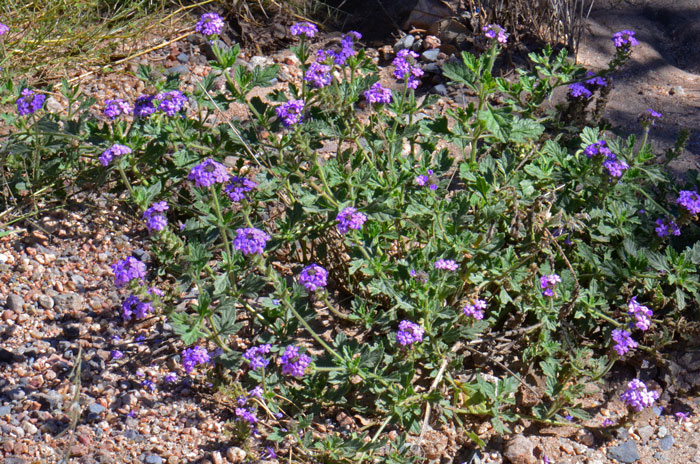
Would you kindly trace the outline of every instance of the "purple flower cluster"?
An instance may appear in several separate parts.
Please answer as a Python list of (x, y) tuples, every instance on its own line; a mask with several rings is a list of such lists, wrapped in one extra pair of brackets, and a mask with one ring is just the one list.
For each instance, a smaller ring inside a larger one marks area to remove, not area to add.
[(192, 168), (187, 178), (194, 181), (196, 187), (208, 187), (218, 183), (224, 183), (229, 180), (229, 176), (224, 165), (211, 159), (207, 159), (193, 168)]
[(637, 297), (636, 296), (631, 298), (628, 304), (628, 314), (636, 319), (635, 326), (639, 329), (643, 331), (648, 330), (651, 324), (651, 317), (653, 316), (653, 312), (646, 306), (640, 304), (636, 301)]
[(392, 94), (390, 89), (382, 87), (380, 83), (376, 81), (369, 90), (364, 91), (364, 95), (367, 101), (371, 103), (390, 103), (392, 98)]
[(146, 222), (146, 226), (149, 231), (161, 231), (167, 226), (167, 219), (164, 213), (170, 208), (165, 201), (156, 202), (156, 203), (144, 211), (143, 218)]
[(657, 227), (655, 229), (657, 235), (661, 238), (671, 235), (678, 236), (682, 234), (680, 228), (675, 221), (671, 218), (666, 218), (664, 219), (660, 218), (655, 221)]
[(119, 144), (114, 144), (109, 148), (102, 152), (99, 158), (100, 163), (104, 166), (108, 166), (115, 156), (116, 157), (132, 153), (132, 149), (127, 146)]
[(198, 346), (190, 348), (186, 348), (182, 353), (182, 364), (185, 371), (189, 374), (193, 370), (196, 365), (209, 363), (211, 359), (209, 352), (204, 347)]
[(241, 251), (243, 255), (258, 254), (262, 254), (267, 242), (271, 238), (268, 234), (261, 230), (254, 228), (244, 228), (242, 229), (237, 229), (235, 238), (233, 241), (233, 245), (235, 249)]
[(456, 271), (459, 269), (459, 265), (453, 260), (438, 259), (434, 264), (434, 268), (439, 270), (443, 270)]
[(303, 99), (296, 100), (290, 100), (275, 108), (276, 114), (282, 121), (284, 125), (288, 127), (297, 124), (303, 120), (303, 112), (305, 103)]
[(148, 379), (144, 379), (141, 383), (141, 386), (145, 389), (150, 390), (148, 391), (153, 391), (156, 389), (156, 385), (155, 384), (152, 380)]
[(162, 111), (168, 116), (175, 116), (183, 107), (188, 100), (186, 96), (181, 92), (175, 89), (174, 91), (164, 92), (157, 95), (155, 99), (158, 103), (157, 110)]
[(648, 112), (643, 114), (640, 118), (642, 122), (642, 124), (649, 125), (654, 125), (656, 121), (662, 118), (662, 114), (659, 112), (655, 111), (651, 109), (649, 109), (646, 111)]
[(134, 116), (141, 118), (146, 118), (156, 112), (157, 107), (154, 104), (155, 96), (149, 95), (143, 95), (136, 98), (135, 105), (133, 111)]
[(608, 148), (605, 140), (600, 140), (596, 142), (588, 145), (584, 148), (584, 153), (589, 159), (599, 155), (606, 157), (612, 155), (612, 151)]
[(416, 89), (420, 83), (419, 78), (425, 73), (420, 67), (415, 64), (419, 54), (407, 49), (402, 49), (397, 54), (392, 63), (395, 67), (393, 74), (397, 80), (405, 80), (408, 88)]
[(503, 27), (495, 24), (490, 24), (481, 28), (484, 33), (485, 37), (492, 39), (496, 39), (499, 43), (503, 44), (507, 44), (508, 35), (505, 31)]
[(433, 174), (435, 172), (431, 169), (429, 169), (426, 175), (417, 176), (415, 180), (418, 185), (422, 187), (429, 184), (429, 190), (436, 190), (438, 186), (437, 185), (437, 181)]
[(417, 342), (421, 342), (423, 338), (424, 330), (421, 326), (408, 320), (404, 320), (399, 323), (399, 329), (397, 333), (397, 341), (400, 345), (405, 346), (410, 345)]
[(602, 164), (605, 169), (607, 169), (610, 176), (618, 178), (621, 177), (625, 170), (629, 169), (629, 165), (623, 160), (618, 160), (615, 154), (611, 153)]
[(286, 348), (280, 359), (280, 363), (282, 366), (282, 374), (289, 375), (296, 377), (302, 377), (305, 373), (306, 369), (311, 362), (311, 358), (304, 354), (300, 354), (298, 347), (291, 345)]
[(128, 257), (112, 265), (112, 269), (115, 277), (115, 287), (120, 288), (126, 285), (134, 279), (144, 279), (146, 274), (146, 265), (142, 262), (132, 257)]
[(105, 101), (104, 115), (111, 120), (115, 119), (118, 116), (127, 114), (131, 113), (134, 109), (129, 103), (122, 99), (109, 99)]
[(469, 317), (472, 317), (477, 320), (482, 320), (484, 317), (484, 312), (483, 312), (486, 307), (486, 301), (479, 299), (474, 299), (472, 303), (467, 303), (462, 310), (465, 315)]
[(271, 349), (271, 344), (264, 344), (259, 346), (250, 348), (244, 353), (243, 357), (249, 361), (249, 365), (250, 369), (255, 370), (262, 368), (264, 368), (269, 364), (269, 360), (264, 357), (264, 355), (269, 353)]
[(346, 234), (350, 229), (359, 230), (367, 219), (366, 215), (356, 210), (356, 208), (350, 207), (346, 207), (338, 214), (336, 218), (338, 222), (337, 227), (338, 231), (342, 234)]
[(317, 26), (309, 22), (303, 22), (297, 23), (291, 26), (290, 31), (292, 36), (297, 36), (301, 35), (307, 38), (312, 38), (317, 34), (318, 30)]
[(585, 81), (587, 85), (593, 88), (599, 88), (606, 87), (607, 83), (607, 79), (601, 76), (596, 76), (592, 71), (587, 71), (586, 76), (590, 78)]
[(119, 350), (112, 350), (110, 353), (111, 359), (116, 360), (120, 359), (125, 355)]
[(611, 337), (615, 344), (613, 347), (617, 352), (621, 357), (630, 350), (636, 348), (638, 345), (631, 337), (630, 333), (624, 330), (620, 329), (616, 329), (611, 332)]
[(685, 208), (691, 215), (696, 215), (700, 213), (700, 195), (698, 195), (697, 191), (683, 190), (679, 192), (679, 197), (675, 202)]
[(146, 317), (155, 310), (150, 302), (144, 302), (134, 295), (129, 295), (122, 304), (122, 317), (125, 322), (133, 318), (142, 319)]
[(304, 79), (312, 84), (315, 88), (321, 88), (330, 85), (332, 78), (330, 71), (331, 71), (331, 66), (317, 62), (310, 63), (310, 65), (305, 74)]
[(247, 408), (240, 407), (235, 408), (236, 421), (243, 420), (247, 422), (251, 425), (257, 424), (257, 418), (254, 412)]
[(4, 35), (9, 32), (9, 27), (6, 25), (2, 23), (0, 23), (0, 36)]
[(299, 281), (308, 291), (313, 292), (320, 288), (324, 288), (327, 284), (327, 280), (328, 272), (322, 267), (314, 263), (305, 267), (301, 272), (299, 276)]
[(44, 94), (36, 93), (26, 88), (21, 92), (21, 96), (16, 100), (17, 111), (20, 116), (23, 116), (34, 113), (43, 107), (46, 97)]
[(554, 294), (553, 290), (556, 285), (561, 282), (561, 277), (556, 274), (551, 274), (547, 275), (540, 276), (540, 286), (543, 290), (542, 294), (548, 297), (552, 297)]
[(587, 99), (592, 97), (592, 93), (584, 84), (580, 83), (574, 83), (569, 86), (569, 95), (573, 98), (578, 98), (583, 97), (581, 98)]
[(224, 22), (222, 17), (215, 13), (206, 13), (201, 16), (199, 21), (195, 24), (195, 31), (207, 36), (216, 35), (220, 34), (224, 26)]
[(586, 75), (589, 78), (583, 83), (574, 83), (569, 86), (569, 96), (575, 99), (580, 98), (587, 99), (591, 98), (594, 90), (601, 88), (606, 87), (608, 83), (604, 77), (596, 76), (592, 71), (588, 71)]
[(638, 42), (635, 37), (635, 32), (630, 30), (624, 30), (614, 34), (612, 40), (616, 48), (627, 48), (638, 45)]
[(178, 379), (178, 377), (176, 373), (174, 372), (170, 372), (164, 376), (163, 381), (166, 383), (175, 383)]
[(225, 184), (224, 190), (232, 202), (239, 202), (248, 198), (246, 194), (257, 187), (257, 183), (244, 177), (232, 176), (229, 183)]
[(659, 393), (655, 391), (649, 391), (644, 383), (638, 379), (634, 379), (629, 382), (626, 390), (621, 395), (621, 399), (628, 405), (637, 411), (641, 411), (645, 408), (650, 406), (659, 398)]

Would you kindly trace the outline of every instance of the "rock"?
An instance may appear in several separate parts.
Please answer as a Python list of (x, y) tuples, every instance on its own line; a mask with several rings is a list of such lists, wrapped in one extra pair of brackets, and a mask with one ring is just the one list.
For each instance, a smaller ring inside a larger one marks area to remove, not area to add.
[(141, 434), (136, 431), (137, 430), (129, 429), (125, 429), (123, 433), (124, 437), (125, 437), (130, 440), (140, 441), (139, 439), (141, 438)]
[(615, 447), (611, 447), (608, 451), (608, 458), (615, 459), (623, 463), (633, 463), (640, 459), (641, 457), (637, 449), (635, 441), (629, 440)]
[(7, 298), (6, 305), (7, 309), (17, 312), (22, 311), (24, 304), (24, 299), (20, 296), (16, 294), (10, 294)]
[(447, 96), (447, 90), (444, 84), (439, 84), (435, 86), (434, 86), (432, 90), (433, 93), (443, 96)]
[(263, 56), (254, 56), (250, 58), (248, 65), (248, 69), (251, 70), (255, 69), (257, 67), (263, 68), (269, 66), (273, 64), (273, 60), (271, 58)]
[(185, 53), (181, 53), (177, 56), (177, 60), (180, 62), (184, 64), (188, 62), (190, 56)]
[(440, 50), (438, 49), (430, 49), (425, 51), (421, 54), (421, 58), (425, 61), (429, 62), (433, 62), (437, 61)]
[(90, 414), (99, 415), (105, 412), (106, 408), (100, 404), (98, 403), (91, 403), (88, 407), (87, 409)]
[(3, 464), (28, 464), (28, 461), (20, 457), (9, 456), (5, 458), (4, 459)]
[(667, 461), (667, 459), (664, 453), (658, 452), (656, 452), (653, 456), (654, 459), (661, 463), (666, 463)]
[(629, 433), (627, 429), (623, 427), (618, 427), (614, 432), (615, 437), (619, 440), (625, 440), (629, 437)]
[(50, 390), (37, 399), (45, 406), (49, 406), (47, 407), (51, 410), (58, 410), (62, 408), (63, 396), (55, 390)]
[(670, 89), (669, 94), (671, 95), (684, 96), (686, 93), (683, 87), (681, 86), (675, 86)]
[(26, 395), (23, 389), (19, 388), (17, 388), (10, 390), (7, 394), (7, 396), (13, 401), (17, 401), (23, 399)]
[(661, 426), (657, 431), (657, 435), (660, 439), (665, 437), (668, 433), (668, 429), (664, 426)]
[(12, 407), (10, 406), (0, 406), (0, 417), (3, 417), (9, 415), (12, 411)]
[(18, 356), (17, 356), (12, 352), (6, 349), (2, 348), (0, 348), (0, 363), (12, 363), (17, 361), (18, 360)]
[(52, 309), (54, 306), (54, 299), (47, 295), (41, 294), (38, 298), (38, 302), (41, 307), (45, 309)]
[(578, 441), (582, 444), (589, 447), (594, 445), (595, 441), (595, 436), (589, 429), (583, 429), (578, 432), (577, 437)]
[(674, 443), (674, 439), (672, 435), (666, 435), (666, 436), (659, 440), (659, 447), (663, 450), (667, 450), (671, 448), (672, 447)]
[(86, 285), (86, 281), (84, 277), (79, 274), (73, 273), (71, 276), (71, 280), (75, 285), (79, 287), (83, 287)]
[(38, 431), (37, 427), (30, 422), (25, 420), (22, 424), (22, 426), (23, 430), (29, 435), (35, 435)]
[(654, 431), (653, 427), (652, 427), (648, 425), (646, 426), (640, 427), (637, 431), (637, 433), (640, 437), (643, 442), (646, 443), (651, 437), (653, 435)]
[(188, 67), (184, 65), (178, 65), (167, 68), (165, 72), (168, 75), (174, 75), (187, 74), (190, 72)]
[(79, 311), (85, 307), (85, 303), (84, 298), (80, 295), (76, 293), (68, 293), (64, 294), (55, 295), (54, 300), (56, 309), (63, 311)]
[(64, 337), (68, 340), (74, 340), (80, 337), (80, 326), (77, 324), (70, 324), (65, 326), (64, 327), (62, 332)]
[(505, 449), (503, 455), (511, 464), (537, 464), (537, 459), (533, 456), (534, 445), (530, 439), (520, 434), (519, 434), (512, 437), (505, 446)]
[(146, 464), (162, 464), (163, 460), (160, 456), (152, 454), (149, 454), (145, 456), (144, 461)]
[(246, 452), (240, 448), (234, 446), (227, 449), (226, 453), (226, 457), (230, 462), (234, 464), (242, 462), (246, 456)]
[(663, 409), (657, 406), (653, 406), (652, 408), (652, 412), (657, 416), (661, 416)]
[(218, 451), (213, 451), (211, 457), (213, 464), (223, 464), (223, 459), (221, 453)]
[(394, 51), (397, 52), (403, 49), (411, 49), (415, 41), (415, 37), (413, 35), (407, 34), (409, 35), (406, 35), (400, 39), (396, 43), (393, 47)]
[(52, 96), (50, 96), (46, 101), (46, 108), (49, 112), (54, 113), (61, 113), (64, 109), (64, 105), (62, 104)]

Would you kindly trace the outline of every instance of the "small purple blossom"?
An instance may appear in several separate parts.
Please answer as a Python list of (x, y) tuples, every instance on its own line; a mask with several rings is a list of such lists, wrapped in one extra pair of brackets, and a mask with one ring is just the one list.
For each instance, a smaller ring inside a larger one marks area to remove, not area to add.
[(0, 36), (7, 34), (9, 31), (10, 30), (8, 26), (2, 23), (0, 23)]
[(146, 222), (146, 226), (149, 231), (161, 231), (167, 226), (167, 219), (164, 213), (170, 208), (165, 201), (161, 201), (155, 203), (143, 212), (143, 218)]
[(592, 97), (592, 93), (584, 84), (580, 83), (574, 83), (569, 86), (569, 95), (573, 98), (577, 98), (581, 97), (585, 99)]
[(605, 140), (598, 140), (597, 142), (587, 145), (584, 150), (584, 153), (589, 159), (599, 155), (603, 157), (609, 157), (613, 152), (608, 148)]
[(629, 382), (625, 392), (621, 394), (621, 399), (628, 405), (637, 411), (640, 411), (647, 407), (651, 406), (659, 397), (659, 393), (655, 391), (649, 391), (644, 383), (638, 379), (634, 379)]
[(208, 363), (211, 360), (209, 352), (203, 347), (199, 346), (196, 346), (191, 348), (186, 348), (182, 353), (182, 364), (185, 371), (189, 374), (193, 370), (196, 365)]
[(614, 329), (611, 334), (611, 337), (615, 344), (613, 347), (617, 353), (621, 356), (625, 355), (628, 351), (637, 347), (638, 345), (631, 337), (629, 332), (619, 329)]
[(627, 48), (638, 45), (638, 42), (635, 37), (635, 32), (630, 30), (623, 30), (614, 34), (612, 40), (616, 48)]
[(675, 202), (685, 208), (691, 215), (696, 215), (700, 213), (700, 195), (698, 195), (697, 191), (683, 190), (679, 192), (679, 197)]
[(407, 49), (401, 49), (396, 55), (392, 63), (395, 67), (393, 74), (397, 80), (405, 80), (408, 88), (416, 89), (420, 83), (419, 79), (424, 73), (422, 69), (415, 64), (419, 54)]
[(332, 52), (333, 60), (336, 65), (341, 66), (345, 65), (346, 61), (350, 56), (354, 56), (356, 53), (353, 48), (354, 42), (356, 40), (360, 40), (362, 36), (359, 32), (354, 31), (350, 31), (345, 35), (341, 39), (341, 49), (337, 52)]
[(120, 359), (125, 355), (119, 350), (112, 350), (110, 353), (111, 359), (116, 360)]
[(308, 291), (313, 292), (320, 288), (324, 288), (327, 284), (327, 280), (328, 272), (322, 267), (314, 263), (305, 267), (301, 272), (299, 276), (299, 281)]
[(243, 420), (247, 422), (251, 425), (255, 425), (258, 421), (256, 415), (252, 411), (247, 408), (240, 407), (235, 409), (236, 421)]
[(437, 190), (437, 181), (433, 175), (434, 171), (432, 169), (428, 169), (426, 175), (421, 175), (416, 177), (415, 181), (419, 186), (423, 187), (429, 185), (430, 190)]
[(233, 202), (239, 202), (249, 197), (246, 194), (256, 188), (258, 184), (244, 177), (232, 176), (229, 183), (225, 185), (224, 189), (229, 198)]
[(206, 13), (201, 16), (199, 21), (195, 24), (195, 31), (207, 36), (216, 35), (220, 34), (224, 26), (224, 22), (222, 17), (216, 13)]
[(264, 392), (262, 387), (258, 385), (259, 386), (254, 387), (249, 393), (249, 398), (253, 398), (262, 399), (263, 394)]
[(404, 320), (399, 323), (399, 329), (397, 333), (397, 341), (400, 345), (405, 346), (410, 345), (417, 342), (421, 342), (423, 338), (424, 330), (421, 326), (408, 320)]
[(142, 118), (146, 118), (156, 112), (157, 107), (154, 104), (155, 96), (149, 95), (143, 95), (136, 98), (133, 113), (135, 117)]
[(297, 36), (301, 35), (307, 38), (312, 38), (317, 34), (318, 30), (317, 26), (309, 22), (303, 22), (297, 23), (291, 26), (290, 31), (292, 36)]
[(434, 264), (434, 268), (436, 269), (443, 270), (456, 271), (459, 269), (459, 265), (453, 260), (438, 259)]
[(585, 76), (590, 78), (584, 82), (589, 86), (595, 88), (601, 88), (607, 86), (607, 81), (604, 77), (600, 76), (596, 76), (592, 71), (588, 71)]
[(146, 265), (137, 259), (132, 257), (128, 257), (112, 265), (112, 269), (115, 277), (115, 285), (118, 289), (124, 286), (134, 279), (143, 279), (146, 274)]
[(484, 310), (487, 306), (486, 301), (479, 299), (475, 299), (471, 302), (466, 304), (462, 310), (465, 315), (469, 317), (472, 317), (477, 320), (482, 320), (484, 317)]
[(364, 91), (364, 95), (366, 100), (371, 103), (390, 103), (392, 98), (392, 94), (390, 89), (382, 87), (380, 83), (377, 82), (373, 84), (369, 90)]
[(271, 349), (271, 344), (264, 344), (259, 346), (250, 348), (244, 353), (243, 357), (249, 361), (249, 365), (250, 369), (255, 370), (262, 368), (264, 368), (269, 364), (269, 360), (264, 357), (264, 355), (269, 353)]
[(662, 114), (651, 109), (648, 109), (647, 111), (650, 118), (653, 120), (661, 119), (662, 118)]
[(114, 144), (109, 148), (102, 152), (99, 158), (100, 163), (104, 166), (108, 166), (115, 156), (116, 157), (132, 153), (131, 148), (127, 146), (119, 144)]
[(235, 238), (233, 241), (233, 245), (235, 249), (241, 251), (243, 255), (258, 254), (263, 254), (267, 241), (271, 238), (268, 234), (261, 230), (254, 228), (244, 228), (242, 229), (237, 229)]
[(605, 427), (613, 426), (614, 422), (613, 420), (609, 418), (605, 418), (602, 422), (602, 426)]
[(229, 176), (224, 165), (211, 159), (207, 159), (198, 165), (192, 168), (187, 178), (194, 181), (196, 187), (208, 187), (213, 185), (216, 183), (224, 183), (229, 180)]
[(330, 85), (332, 78), (331, 73), (330, 75), (331, 67), (328, 65), (322, 64), (318, 62), (313, 62), (309, 67), (306, 72), (304, 79), (315, 87), (320, 88)]
[(46, 97), (46, 95), (40, 93), (36, 93), (29, 89), (26, 88), (22, 90), (21, 95), (16, 101), (17, 111), (20, 116), (23, 116), (34, 113), (43, 107)]
[(169, 384), (177, 382), (178, 378), (178, 376), (175, 372), (171, 372), (167, 374), (166, 374), (163, 379), (164, 382)]
[(148, 390), (153, 391), (156, 389), (156, 386), (154, 382), (148, 379), (144, 379), (141, 383), (142, 387)]
[(481, 28), (484, 33), (485, 37), (492, 39), (496, 39), (499, 43), (503, 44), (507, 44), (508, 35), (502, 26), (494, 24), (490, 24)]
[(109, 99), (105, 101), (104, 115), (111, 120), (114, 120), (117, 116), (124, 115), (131, 113), (134, 109), (129, 103), (122, 99)]
[(690, 414), (679, 411), (680, 412), (676, 412), (674, 415), (678, 420), (680, 422), (684, 422), (688, 420), (689, 420), (689, 415)]
[(360, 230), (367, 219), (366, 215), (358, 211), (353, 207), (346, 207), (338, 214), (336, 220), (338, 221), (337, 228), (341, 234), (346, 234), (351, 229)]
[(672, 235), (677, 236), (681, 235), (681, 231), (680, 228), (675, 221), (671, 218), (660, 218), (655, 221), (657, 227), (655, 229), (657, 235), (661, 238)]
[(611, 153), (611, 155), (602, 163), (604, 168), (607, 169), (610, 176), (618, 178), (621, 177), (625, 170), (629, 169), (629, 165), (623, 160), (617, 159), (616, 155)]
[(164, 92), (159, 94), (154, 98), (158, 103), (157, 110), (164, 112), (166, 115), (171, 117), (176, 115), (183, 107), (188, 100), (186, 96), (181, 92), (177, 90), (172, 90), (174, 91)]
[(129, 295), (122, 304), (122, 317), (125, 322), (133, 318), (142, 319), (148, 316), (148, 314), (152, 313), (154, 310), (150, 302), (142, 302), (136, 295)]
[(540, 286), (543, 290), (542, 294), (548, 297), (552, 297), (554, 294), (553, 290), (556, 285), (561, 282), (561, 277), (556, 274), (551, 274), (547, 275), (540, 276)]
[(653, 316), (653, 312), (646, 306), (640, 304), (636, 301), (637, 297), (636, 296), (631, 298), (628, 304), (628, 314), (636, 319), (635, 326), (639, 329), (643, 331), (648, 330), (651, 324), (651, 317)]
[(161, 297), (165, 295), (164, 291), (156, 287), (150, 287), (147, 291), (148, 294), (151, 295), (155, 295), (159, 297)]
[(305, 373), (306, 369), (311, 362), (311, 358), (304, 354), (300, 354), (298, 347), (291, 345), (286, 347), (285, 351), (280, 359), (280, 363), (282, 366), (282, 374), (297, 377), (302, 377)]
[(303, 119), (303, 112), (305, 103), (303, 99), (296, 100), (290, 100), (275, 108), (276, 114), (282, 121), (285, 126), (289, 127), (301, 122)]

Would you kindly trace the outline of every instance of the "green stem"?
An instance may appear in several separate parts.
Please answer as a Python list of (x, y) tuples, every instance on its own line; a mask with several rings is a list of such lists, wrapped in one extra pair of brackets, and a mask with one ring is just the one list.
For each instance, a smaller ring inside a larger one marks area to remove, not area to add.
[(117, 164), (117, 168), (124, 183), (132, 198), (133, 199), (135, 199), (134, 191), (133, 190), (121, 164), (118, 160)]
[(222, 239), (224, 243), (227, 255), (227, 261), (230, 261), (232, 259), (231, 246), (229, 242), (228, 235), (225, 227), (224, 220), (222, 215), (219, 201), (218, 196), (215, 189), (213, 185), (209, 187), (209, 189), (214, 201), (214, 207), (217, 218), (219, 224), (218, 225)]
[(327, 292), (323, 291), (319, 292), (321, 299), (325, 304), (328, 310), (334, 315), (342, 320), (351, 321), (352, 319), (348, 316), (342, 313), (338, 310), (329, 302)]

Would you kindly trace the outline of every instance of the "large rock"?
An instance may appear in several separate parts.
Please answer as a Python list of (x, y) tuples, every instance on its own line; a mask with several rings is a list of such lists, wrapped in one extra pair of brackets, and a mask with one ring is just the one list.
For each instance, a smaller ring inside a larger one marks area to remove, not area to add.
[(616, 460), (623, 463), (633, 463), (641, 458), (636, 446), (636, 444), (633, 440), (629, 440), (614, 447), (611, 447), (608, 451), (608, 457)]
[(511, 464), (537, 464), (537, 459), (533, 454), (534, 444), (531, 440), (523, 435), (519, 434), (512, 437), (505, 446), (505, 449), (503, 455)]

